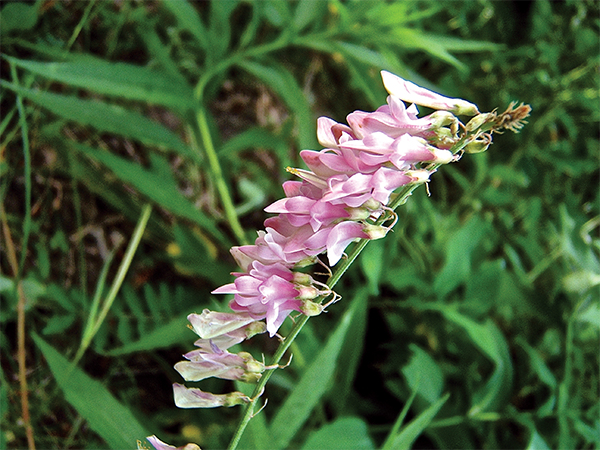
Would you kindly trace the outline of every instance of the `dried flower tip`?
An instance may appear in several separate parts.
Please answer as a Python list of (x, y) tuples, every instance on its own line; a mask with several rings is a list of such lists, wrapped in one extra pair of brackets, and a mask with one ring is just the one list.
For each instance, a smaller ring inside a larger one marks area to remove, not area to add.
[(517, 134), (523, 126), (528, 122), (524, 120), (530, 115), (531, 109), (530, 105), (522, 103), (515, 108), (516, 102), (511, 102), (506, 111), (498, 116), (495, 122), (494, 131), (499, 131), (499, 129), (507, 129), (512, 131)]

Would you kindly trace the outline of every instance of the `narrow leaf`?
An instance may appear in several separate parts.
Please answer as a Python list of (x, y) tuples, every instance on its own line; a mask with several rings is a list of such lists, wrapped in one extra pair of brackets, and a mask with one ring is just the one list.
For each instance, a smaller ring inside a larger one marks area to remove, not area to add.
[(112, 449), (120, 450), (134, 447), (136, 440), (144, 439), (149, 434), (140, 424), (130, 410), (114, 398), (110, 392), (99, 382), (93, 379), (80, 369), (72, 364), (57, 351), (38, 336), (34, 334), (33, 339), (44, 355), (55, 379), (65, 395), (66, 399), (88, 423), (91, 428), (103, 438)]
[(142, 336), (139, 340), (126, 344), (123, 346), (105, 352), (106, 355), (113, 356), (117, 356), (140, 351), (147, 351), (171, 347), (177, 344), (188, 342), (193, 342), (195, 335), (187, 327), (187, 315), (173, 319), (169, 323), (160, 326)]
[(134, 139), (145, 144), (161, 148), (174, 150), (181, 155), (193, 158), (195, 156), (177, 135), (158, 123), (150, 120), (144, 116), (117, 105), (104, 103), (100, 101), (86, 100), (73, 96), (62, 95), (22, 88), (10, 83), (0, 80), (0, 85), (10, 89), (63, 118), (84, 125), (89, 125), (100, 131), (112, 133)]
[(181, 0), (179, 1), (167, 1), (162, 3), (176, 18), (180, 28), (188, 31), (194, 36), (202, 48), (208, 50), (208, 41), (207, 32), (205, 27), (198, 12), (192, 4), (186, 0)]
[(444, 404), (449, 399), (449, 394), (447, 394), (424, 411), (406, 426), (400, 432), (394, 439), (389, 448), (396, 450), (409, 450), (414, 442), (422, 433), (427, 427)]
[(245, 61), (238, 63), (242, 68), (258, 78), (273, 89), (283, 100), (294, 114), (297, 120), (298, 132), (298, 143), (300, 147), (304, 149), (317, 148), (317, 143), (314, 137), (316, 134), (316, 122), (304, 93), (297, 83), (292, 74), (280, 65), (276, 64), (263, 65), (257, 62), (251, 61)]
[(62, 62), (51, 62), (47, 63), (34, 61), (20, 60), (15, 58), (5, 57), (20, 67), (47, 78), (101, 94), (119, 97), (172, 107), (184, 112), (193, 107), (193, 93), (190, 87), (171, 77), (162, 72), (143, 67), (125, 63), (115, 63), (99, 59), (84, 61)]
[(122, 181), (130, 184), (150, 199), (174, 214), (191, 220), (207, 231), (221, 242), (225, 244), (226, 238), (216, 226), (213, 220), (206, 216), (178, 191), (177, 187), (171, 184), (135, 163), (126, 160), (107, 151), (96, 150), (80, 144), (72, 143), (71, 147), (105, 165), (117, 175)]
[(304, 373), (296, 387), (288, 397), (275, 416), (271, 424), (271, 433), (275, 448), (280, 449), (287, 448), (291, 440), (304, 423), (327, 389), (335, 371), (337, 359), (349, 329), (350, 324), (356, 308), (355, 303), (345, 314), (337, 328), (328, 340), (324, 347)]

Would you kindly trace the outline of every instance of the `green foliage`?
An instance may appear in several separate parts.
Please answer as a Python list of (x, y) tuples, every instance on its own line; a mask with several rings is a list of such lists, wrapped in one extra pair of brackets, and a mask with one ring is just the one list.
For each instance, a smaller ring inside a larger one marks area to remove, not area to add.
[[(0, 10), (2, 42), (0, 189), (2, 227), (0, 329), (0, 448), (27, 447), (19, 396), (16, 334), (20, 285), (24, 293), (30, 414), (38, 448), (132, 448), (147, 432), (178, 446), (194, 440), (204, 448), (225, 448), (238, 421), (238, 410), (177, 410), (172, 403), (171, 382), (181, 382), (171, 365), (192, 348), (195, 336), (186, 326), (185, 315), (205, 309), (228, 310), (209, 291), (231, 280), (230, 246), (252, 241), (266, 216), (261, 209), (280, 196), (286, 165), (298, 166), (298, 150), (317, 147), (315, 119), (323, 114), (340, 121), (354, 109), (372, 110), (386, 101), (378, 72), (385, 69), (446, 94), (476, 102), (483, 112), (520, 100), (533, 106), (530, 122), (519, 135), (500, 134), (486, 153), (464, 156), (459, 164), (444, 167), (432, 177), (428, 192), (419, 189), (399, 210), (399, 223), (384, 241), (372, 242), (335, 289), (345, 298), (306, 325), (292, 347), (292, 365), (275, 372), (264, 395), (269, 405), (251, 421), (242, 441), (243, 448), (596, 448), (600, 446), (598, 345), (600, 329), (600, 208), (598, 186), (598, 66), (600, 62), (598, 4), (592, 1), (478, 2), (286, 1), (12, 2)], [(130, 240), (145, 202), (154, 208), (143, 239), (113, 306), (78, 365), (72, 364), (87, 324), (107, 295), (125, 255), (119, 243)], [(243, 348), (268, 361), (276, 344), (257, 336)], [(217, 393), (231, 391), (231, 383), (207, 379), (200, 388)], [(10, 260), (9, 246), (16, 251), (17, 269)]]

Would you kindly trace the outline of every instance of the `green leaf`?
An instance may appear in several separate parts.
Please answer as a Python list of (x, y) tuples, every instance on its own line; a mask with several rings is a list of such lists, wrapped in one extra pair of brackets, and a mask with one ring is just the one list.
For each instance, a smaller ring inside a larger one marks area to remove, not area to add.
[(167, 8), (175, 17), (180, 28), (189, 32), (194, 36), (201, 47), (208, 51), (209, 49), (207, 32), (198, 12), (195, 8), (194, 5), (186, 0), (180, 0), (178, 1), (170, 1), (162, 2), (161, 5)]
[(348, 449), (359, 450), (367, 450), (374, 449), (375, 446), (369, 435), (367, 425), (363, 420), (355, 417), (342, 417), (331, 423), (325, 425), (315, 432), (312, 433), (301, 448), (303, 450), (319, 450), (323, 449), (334, 450), (344, 450)]
[(282, 27), (284, 24), (289, 23), (291, 16), (290, 3), (286, 1), (274, 0), (264, 0), (264, 7), (262, 11), (266, 18), (270, 23), (276, 27)]
[(294, 16), (292, 22), (292, 26), (296, 33), (300, 31), (312, 22), (315, 18), (323, 15), (323, 10), (327, 7), (327, 3), (320, 0), (300, 0), (298, 3), (294, 12)]
[(317, 148), (317, 143), (315, 138), (316, 132), (316, 122), (304, 93), (297, 83), (292, 74), (282, 66), (278, 64), (272, 63), (267, 66), (253, 61), (243, 61), (237, 64), (250, 73), (258, 78), (273, 89), (283, 100), (294, 114), (297, 121), (298, 131), (298, 143), (301, 149)]
[(142, 351), (147, 351), (171, 347), (177, 344), (188, 342), (193, 342), (195, 336), (187, 326), (187, 313), (186, 315), (176, 318), (165, 324), (153, 329), (145, 334), (138, 340), (108, 351), (103, 353), (109, 356), (117, 356)]
[(449, 394), (447, 394), (434, 403), (407, 425), (401, 429), (397, 436), (391, 441), (391, 445), (386, 448), (397, 450), (407, 450), (411, 449), (414, 442), (422, 433), (427, 427), (444, 404), (449, 399)]
[(503, 402), (511, 391), (513, 379), (513, 369), (507, 342), (502, 334), (490, 319), (482, 325), (452, 309), (446, 308), (441, 311), (447, 319), (464, 328), (472, 342), (490, 359), (495, 363), (495, 369), (488, 381), (482, 388), (473, 394), (473, 403), (468, 415), (474, 415), (486, 411), (492, 411), (502, 406)]
[(115, 63), (95, 58), (84, 61), (64, 62), (42, 62), (22, 60), (6, 57), (10, 61), (22, 68), (49, 79), (57, 81), (105, 95), (113, 96), (176, 108), (181, 112), (185, 112), (194, 106), (192, 89), (187, 85), (164, 73), (148, 68), (125, 63)]
[(413, 354), (409, 363), (402, 368), (402, 374), (406, 377), (409, 388), (412, 392), (416, 392), (430, 404), (435, 402), (440, 397), (443, 387), (444, 381), (442, 371), (428, 353), (416, 345), (411, 343), (409, 347)]
[(442, 297), (446, 295), (466, 280), (471, 275), (471, 256), (486, 232), (486, 226), (478, 216), (474, 216), (451, 236), (446, 246), (446, 260), (442, 269), (436, 278), (433, 287), (435, 292)]
[(274, 448), (280, 449), (287, 448), (291, 440), (302, 426), (327, 389), (335, 371), (337, 359), (349, 329), (356, 307), (354, 303), (351, 308), (344, 314), (337, 328), (330, 337), (321, 351), (303, 374), (299, 382), (280, 408), (273, 420), (270, 427)]
[(63, 118), (84, 125), (89, 125), (100, 131), (120, 135), (137, 140), (145, 144), (173, 150), (186, 157), (195, 158), (195, 156), (177, 135), (160, 124), (132, 111), (126, 109), (120, 106), (92, 100), (85, 100), (72, 96), (62, 95), (22, 88), (0, 79), (0, 85), (8, 88), (23, 96)]
[(532, 433), (530, 440), (526, 448), (526, 450), (550, 450), (550, 448), (544, 440), (538, 433), (535, 429)]
[(65, 395), (66, 399), (88, 423), (91, 429), (100, 435), (112, 449), (120, 450), (134, 447), (136, 440), (142, 440), (149, 434), (136, 419), (129, 409), (114, 398), (110, 392), (99, 382), (93, 379), (76, 366), (72, 366), (68, 360), (38, 336), (33, 333), (33, 339), (44, 355), (55, 379)]
[(368, 302), (368, 291), (365, 287), (357, 290), (352, 302), (354, 306), (355, 310), (350, 327), (352, 331), (345, 339), (338, 361), (338, 367), (339, 379), (335, 384), (329, 397), (335, 399), (334, 406), (339, 412), (343, 411), (352, 390), (352, 387), (363, 351), (367, 324)]
[(29, 5), (22, 2), (17, 2), (5, 3), (0, 13), (0, 33), (3, 35), (9, 35), (13, 30), (20, 31), (29, 30), (34, 27), (38, 19), (38, 12), (39, 8), (43, 2), (43, 0), (38, 0), (35, 4)]
[(191, 220), (207, 231), (221, 242), (225, 244), (226, 238), (216, 226), (213, 220), (206, 216), (181, 194), (175, 185), (171, 184), (135, 163), (126, 160), (107, 151), (97, 150), (80, 144), (72, 143), (71, 147), (105, 165), (117, 175), (122, 181), (130, 184), (150, 199), (174, 214)]
[(380, 53), (367, 48), (363, 46), (345, 42), (337, 42), (335, 46), (348, 57), (379, 69), (387, 68), (387, 61)]
[(385, 262), (384, 251), (386, 243), (382, 240), (371, 242), (363, 251), (360, 258), (360, 265), (363, 272), (368, 281), (369, 293), (373, 295), (379, 295), (379, 285), (381, 277), (382, 276)]

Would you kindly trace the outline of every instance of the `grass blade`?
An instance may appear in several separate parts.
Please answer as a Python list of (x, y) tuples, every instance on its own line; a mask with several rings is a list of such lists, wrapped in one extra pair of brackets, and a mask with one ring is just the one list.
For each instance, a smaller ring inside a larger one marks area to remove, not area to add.
[(308, 418), (310, 414), (327, 389), (335, 371), (337, 358), (341, 350), (358, 303), (353, 303), (352, 307), (345, 313), (336, 330), (330, 337), (323, 349), (304, 373), (298, 384), (280, 408), (273, 420), (270, 427), (275, 449), (287, 448), (291, 440)]
[(409, 450), (414, 442), (422, 433), (427, 427), (444, 404), (449, 399), (449, 394), (447, 394), (424, 411), (406, 426), (400, 432), (391, 442), (391, 445), (385, 447), (386, 449), (403, 450)]
[(161, 72), (148, 68), (125, 63), (115, 63), (96, 58), (92, 59), (67, 62), (44, 62), (21, 60), (15, 58), (5, 57), (17, 66), (49, 79), (92, 91), (101, 94), (119, 97), (172, 107), (184, 112), (193, 107), (193, 93), (191, 87)]
[(144, 116), (117, 105), (109, 104), (98, 101), (80, 99), (74, 96), (62, 95), (22, 88), (10, 83), (0, 80), (0, 86), (6, 87), (63, 118), (84, 125), (88, 125), (100, 131), (116, 134), (136, 140), (142, 143), (160, 148), (173, 150), (183, 156), (194, 158), (195, 156), (185, 144), (177, 135), (160, 124), (149, 119)]
[(104, 439), (111, 448), (117, 450), (134, 447), (136, 440), (142, 439), (149, 434), (126, 407), (114, 398), (110, 392), (99, 382), (93, 379), (80, 369), (72, 364), (63, 356), (38, 336), (33, 334), (33, 339), (44, 355), (58, 384), (65, 395), (66, 399), (88, 423), (90, 427)]
[(105, 165), (111, 170), (123, 181), (132, 185), (143, 194), (159, 205), (178, 216), (183, 217), (196, 223), (222, 243), (226, 243), (226, 238), (215, 225), (214, 221), (205, 215), (180, 193), (175, 185), (169, 184), (166, 180), (147, 170), (135, 163), (128, 161), (109, 152), (97, 150), (80, 144), (73, 143), (71, 147)]

